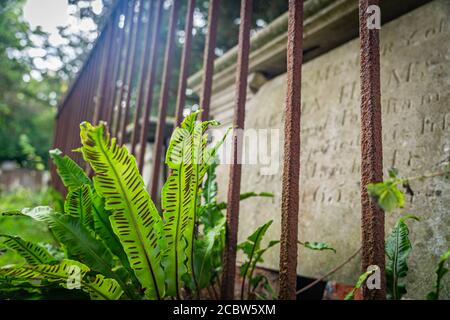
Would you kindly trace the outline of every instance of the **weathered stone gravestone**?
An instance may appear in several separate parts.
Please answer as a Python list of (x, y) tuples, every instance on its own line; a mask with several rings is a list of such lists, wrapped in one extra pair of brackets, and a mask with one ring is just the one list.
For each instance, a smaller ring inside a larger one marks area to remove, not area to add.
[[(298, 262), (298, 274), (318, 278), (343, 261), (361, 245), (359, 181), (360, 170), (359, 73), (359, 39), (354, 39), (304, 64), (302, 93), (301, 178), (299, 239), (303, 241), (320, 241), (330, 243), (337, 250), (337, 254), (330, 252), (313, 252), (300, 247)], [(450, 1), (437, 0), (420, 7), (381, 26), (381, 61), (383, 124), (383, 152), (385, 175), (390, 167), (396, 167), (402, 176), (408, 177), (441, 171), (450, 161)], [(407, 196), (406, 208), (400, 212), (387, 214), (386, 233), (402, 213), (421, 215), (422, 222), (409, 222), (413, 247), (406, 282), (409, 298), (423, 299), (435, 281), (435, 268), (440, 255), (450, 248), (450, 182), (442, 176), (428, 180), (412, 182), (414, 197)], [(267, 234), (266, 239), (278, 239), (280, 235), (281, 189), (281, 154), (279, 167), (273, 175), (261, 175), (261, 165), (243, 165), (242, 191), (273, 192), (274, 199), (247, 200), (241, 203), (240, 218), (240, 241), (258, 226), (273, 218), (274, 223)], [(257, 74), (250, 83), (256, 85), (249, 97), (245, 127), (251, 129), (280, 129), (281, 139), (283, 130), (283, 112), (286, 90), (286, 75), (282, 74), (268, 80)], [(215, 85), (211, 115), (228, 126), (231, 120), (234, 83), (217, 80)], [(265, 67), (252, 69), (264, 73), (264, 68), (272, 70), (283, 63), (283, 50), (275, 42), (283, 38), (278, 34), (259, 46), (276, 53), (252, 56), (253, 64)], [(355, 259), (330, 279), (350, 284), (355, 282), (361, 272), (359, 259)], [(305, 19), (305, 43), (310, 43), (318, 25), (314, 19), (330, 21), (339, 15), (320, 11)], [(222, 165), (218, 174), (221, 198), (226, 199), (228, 166)], [(267, 254), (263, 265), (274, 269), (278, 268), (279, 251), (274, 249)], [(441, 298), (450, 298), (450, 277), (446, 277)], [(219, 65), (219, 75), (226, 74), (228, 69), (221, 70)], [(325, 31), (328, 22), (322, 24)], [(282, 140), (278, 147), (282, 151)], [(355, 5), (355, 1), (346, 1)]]

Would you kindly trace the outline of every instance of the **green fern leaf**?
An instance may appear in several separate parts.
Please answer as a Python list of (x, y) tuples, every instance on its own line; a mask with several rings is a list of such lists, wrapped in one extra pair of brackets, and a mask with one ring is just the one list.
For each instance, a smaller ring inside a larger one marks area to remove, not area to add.
[(114, 265), (114, 260), (110, 252), (100, 240), (94, 238), (91, 232), (81, 224), (79, 219), (74, 217), (53, 212), (49, 207), (37, 207), (32, 209), (23, 209), (22, 212), (16, 212), (16, 215), (28, 216), (38, 221), (46, 223), (52, 231), (55, 236), (65, 247), (70, 258), (75, 258), (89, 266), (93, 270), (101, 273), (116, 280), (125, 291), (126, 295), (130, 298), (140, 299), (139, 296), (132, 286), (128, 284), (128, 277), (113, 271)]
[(0, 238), (1, 237), (7, 238), (2, 243), (9, 248), (17, 252), (20, 256), (24, 258), (28, 264), (32, 265), (45, 264), (50, 264), (56, 261), (55, 260), (54, 257), (43, 247), (37, 244), (25, 240), (20, 237), (0, 234)]
[(98, 274), (93, 281), (88, 283), (89, 284), (85, 287), (85, 291), (89, 293), (92, 300), (119, 300), (124, 292), (116, 280), (109, 278), (105, 278), (102, 274)]
[(207, 139), (206, 130), (211, 125), (218, 125), (217, 121), (196, 122), (199, 112), (195, 112), (186, 117), (179, 128), (176, 128), (172, 135), (166, 157), (166, 163), (171, 170), (171, 174), (163, 188), (162, 195), (162, 206), (164, 211), (163, 215), (166, 223), (164, 228), (168, 247), (164, 254), (164, 264), (166, 268), (168, 289), (168, 293), (172, 295), (178, 294), (184, 274), (191, 274), (195, 271), (193, 267), (194, 231), (196, 216), (200, 203), (201, 185), (208, 168), (212, 163), (218, 149), (223, 140), (213, 148), (206, 150)]
[(112, 277), (112, 272), (111, 270), (114, 266), (113, 258), (111, 254), (103, 244), (98, 240), (94, 238), (90, 231), (89, 231), (82, 225), (78, 219), (70, 216), (62, 215), (57, 213), (49, 214), (45, 220), (57, 239), (66, 247), (69, 257), (75, 257), (79, 260), (87, 265), (93, 270)]
[(427, 300), (439, 300), (440, 292), (442, 288), (441, 287), (441, 282), (443, 277), (448, 273), (449, 269), (445, 267), (445, 263), (450, 259), (450, 250), (449, 250), (443, 254), (440, 258), (436, 270), (436, 276), (437, 274), (436, 282), (434, 288), (435, 290), (428, 293), (427, 296)]
[(97, 275), (94, 281), (90, 281), (87, 276), (87, 273), (91, 270), (87, 266), (77, 261), (65, 259), (59, 264), (54, 265), (42, 264), (34, 266), (8, 267), (0, 268), (0, 276), (4, 276), (13, 277), (21, 279), (34, 280), (44, 280), (51, 282), (57, 283), (66, 288), (71, 288), (72, 279), (75, 281), (79, 281), (79, 284), (82, 290), (89, 293), (93, 299), (112, 300), (118, 300), (122, 294), (122, 291), (116, 281), (112, 279), (106, 279), (101, 275)]
[(99, 195), (94, 194), (92, 204), (92, 213), (94, 224), (94, 228), (95, 232), (100, 238), (103, 242), (106, 247), (117, 257), (122, 265), (126, 270), (130, 278), (131, 278), (135, 285), (139, 285), (139, 283), (135, 276), (134, 272), (129, 263), (128, 257), (127, 256), (120, 241), (117, 236), (114, 232), (111, 225), (109, 218), (111, 214), (104, 209), (104, 200), (97, 196)]
[(187, 257), (185, 252), (186, 244), (182, 238), (183, 232), (186, 228), (189, 222), (193, 201), (193, 195), (191, 191), (193, 175), (192, 146), (192, 131), (195, 125), (196, 113), (194, 113), (185, 118), (181, 126), (175, 129), (172, 135), (166, 157), (166, 163), (171, 170), (171, 174), (164, 185), (162, 191), (162, 200), (163, 216), (165, 221), (164, 228), (164, 234), (166, 239), (167, 247), (163, 254), (163, 262), (166, 274), (167, 294), (172, 296), (179, 295), (179, 291), (182, 283), (182, 276), (188, 272), (186, 264)]
[(409, 238), (409, 230), (405, 221), (409, 219), (420, 220), (417, 216), (409, 215), (401, 218), (397, 221), (386, 242), (385, 249), (387, 258), (386, 265), (387, 292), (388, 298), (396, 300), (401, 298), (407, 291), (404, 285), (400, 283), (400, 279), (406, 277), (408, 270), (408, 260), (412, 247)]
[(84, 159), (89, 162), (96, 174), (93, 178), (95, 189), (105, 200), (105, 209), (111, 211), (110, 219), (114, 232), (118, 237), (123, 246), (131, 265), (149, 298), (158, 299), (164, 297), (164, 272), (161, 265), (161, 256), (160, 247), (162, 239), (161, 235), (162, 221), (154, 205), (145, 189), (143, 181), (138, 171), (134, 157), (130, 155), (126, 148), (117, 146), (115, 137), (111, 139), (105, 128), (105, 122), (95, 127), (85, 121), (81, 126), (81, 138), (83, 146), (81, 149)]
[(92, 206), (92, 194), (91, 189), (89, 185), (82, 185), (82, 186), (70, 189), (65, 202), (65, 213), (74, 217), (78, 218), (85, 227), (91, 228), (93, 227)]
[(354, 288), (345, 296), (344, 300), (354, 300), (356, 292), (356, 290), (361, 289), (361, 288), (364, 284), (370, 275), (371, 276), (376, 270), (377, 269), (372, 269), (372, 270), (364, 272), (364, 273), (360, 275)]
[(62, 152), (58, 149), (54, 149), (49, 152), (50, 156), (55, 164), (57, 171), (65, 187), (69, 189), (73, 189), (78, 188), (84, 185), (92, 185), (92, 183), (82, 168), (74, 161), (69, 157), (67, 155), (63, 157)]

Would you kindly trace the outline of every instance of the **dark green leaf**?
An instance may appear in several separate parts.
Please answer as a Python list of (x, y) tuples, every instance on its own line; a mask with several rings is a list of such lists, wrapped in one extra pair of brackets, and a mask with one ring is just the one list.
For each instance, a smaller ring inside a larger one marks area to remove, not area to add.
[(419, 221), (420, 220), (417, 216), (409, 215), (401, 218), (397, 221), (386, 242), (385, 249), (387, 258), (386, 263), (387, 294), (388, 298), (396, 300), (401, 298), (406, 292), (404, 285), (400, 283), (400, 279), (406, 277), (408, 270), (408, 260), (412, 247), (409, 238), (409, 230), (405, 221), (411, 219)]
[(21, 238), (16, 236), (4, 235), (0, 234), (0, 238), (3, 237), (7, 239), (1, 243), (14, 250), (26, 260), (28, 264), (32, 265), (45, 264), (50, 264), (56, 261), (49, 252), (43, 247), (37, 244), (25, 240)]
[(354, 288), (348, 293), (344, 299), (345, 300), (354, 300), (354, 296), (357, 289), (360, 289), (365, 282), (366, 282), (367, 278), (375, 272), (375, 269), (373, 269), (373, 270), (365, 272), (366, 273), (361, 274)]
[(336, 254), (336, 250), (329, 245), (330, 244), (319, 242), (308, 242), (310, 241), (303, 242), (305, 243), (299, 241), (298, 243), (306, 248), (313, 250), (319, 251), (328, 250), (332, 251)]
[(398, 169), (394, 168), (390, 168), (388, 171), (389, 177), (393, 179), (396, 179), (398, 176)]
[(83, 186), (71, 188), (67, 195), (65, 203), (65, 213), (74, 217), (78, 218), (84, 226), (90, 229), (93, 227), (92, 206), (92, 200), (93, 196), (89, 185), (81, 185)]
[(51, 158), (52, 158), (55, 165), (58, 173), (63, 183), (69, 190), (72, 189), (81, 187), (83, 185), (92, 185), (91, 180), (87, 176), (82, 168), (78, 166), (79, 165), (67, 156), (62, 157), (62, 152), (58, 149), (54, 149), (49, 152)]
[(428, 293), (427, 298), (427, 300), (439, 300), (441, 285), (442, 278), (447, 274), (449, 270), (445, 267), (445, 263), (450, 259), (450, 250), (446, 252), (440, 257), (438, 265), (436, 269), (436, 273), (437, 277), (434, 291)]

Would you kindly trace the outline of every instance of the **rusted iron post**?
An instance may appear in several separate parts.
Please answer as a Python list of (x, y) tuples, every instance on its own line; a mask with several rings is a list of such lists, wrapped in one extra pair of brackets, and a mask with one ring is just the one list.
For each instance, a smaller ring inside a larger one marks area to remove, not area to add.
[(200, 98), (200, 107), (203, 111), (201, 115), (202, 122), (209, 119), (210, 111), (210, 106), (212, 87), (212, 83), (214, 67), (215, 52), (218, 18), (219, 8), (220, 4), (220, 0), (210, 0), (209, 4), (208, 25), (207, 35), (206, 37), (204, 53), (204, 57), (203, 76), (201, 93)]
[[(143, 25), (143, 19), (145, 11), (144, 6), (144, 1), (140, 1), (139, 6), (139, 11), (138, 20), (135, 22), (137, 30), (135, 30), (133, 35), (131, 47), (131, 63), (129, 71), (126, 82), (128, 90), (126, 91), (125, 106), (124, 110), (123, 121), (121, 125), (120, 144), (125, 143), (126, 134), (126, 130), (128, 122), (129, 117), (131, 100), (133, 89), (135, 86), (135, 81), (138, 80), (134, 75), (137, 71), (139, 58), (138, 60), (138, 45), (139, 47), (138, 39), (142, 39), (142, 34), (144, 30)], [(143, 55), (143, 52), (140, 53)]]
[(99, 84), (95, 99), (95, 106), (93, 119), (93, 123), (97, 124), (102, 118), (104, 104), (103, 102), (106, 89), (107, 85), (107, 80), (106, 76), (109, 59), (110, 54), (109, 54), (113, 36), (113, 22), (109, 22), (107, 28), (103, 31), (107, 33), (101, 39), (102, 43), (101, 48), (102, 54), (102, 58), (100, 61), (99, 74)]
[(131, 135), (131, 153), (136, 156), (136, 150), (137, 140), (141, 127), (141, 113), (144, 102), (146, 85), (148, 81), (148, 65), (150, 62), (152, 38), (153, 37), (152, 32), (154, 32), (153, 23), (155, 19), (156, 2), (152, 1), (149, 5), (147, 12), (146, 26), (143, 38), (145, 42), (145, 46), (143, 54), (141, 55), (139, 81), (139, 86), (137, 90), (136, 105), (133, 123), (134, 121), (133, 129)]
[(115, 50), (115, 41), (118, 30), (118, 24), (120, 15), (119, 8), (116, 8), (110, 21), (109, 21), (107, 26), (108, 34), (103, 45), (103, 53), (104, 57), (102, 58), (100, 70), (101, 74), (99, 90), (97, 95), (96, 104), (96, 108), (97, 108), (94, 119), (94, 124), (101, 120), (106, 121), (107, 119), (107, 111), (110, 106), (107, 103), (109, 98), (112, 94), (111, 88), (113, 84), (112, 76), (113, 74), (113, 66)]
[[(125, 69), (124, 86), (122, 86), (121, 97), (120, 102), (122, 103), (118, 113), (119, 119), (117, 126), (118, 144), (120, 145), (123, 143), (126, 129), (126, 123), (128, 120), (129, 105), (133, 88), (133, 71), (135, 70), (136, 58), (136, 53), (137, 37), (139, 33), (139, 27), (142, 17), (143, 10), (142, 9), (142, 1), (136, 0), (134, 4), (133, 15), (129, 37), (129, 45), (127, 53), (128, 59)], [(136, 11), (136, 5), (138, 4), (137, 9), (140, 11)]]
[(175, 116), (175, 127), (179, 125), (182, 121), (183, 117), (183, 111), (185, 103), (186, 93), (187, 78), (189, 73), (189, 62), (191, 50), (192, 36), (193, 17), (195, 6), (195, 0), (189, 0), (187, 9), (185, 27), (184, 33), (185, 33), (184, 43), (181, 60), (181, 66), (180, 70), (178, 90), (176, 107)]
[(119, 20), (116, 26), (118, 34), (118, 36), (115, 40), (115, 44), (112, 49), (114, 58), (112, 64), (112, 81), (111, 88), (112, 92), (109, 96), (108, 94), (106, 102), (107, 106), (106, 120), (108, 124), (110, 132), (113, 133), (114, 112), (118, 90), (117, 84), (120, 78), (120, 75), (122, 56), (124, 49), (125, 25), (121, 29), (119, 26), (120, 21), (120, 17), (128, 17), (128, 6), (126, 1), (123, 1), (119, 9)]
[(155, 12), (156, 16), (153, 22), (153, 30), (151, 42), (151, 55), (149, 59), (148, 70), (147, 75), (148, 77), (147, 82), (147, 86), (146, 95), (144, 101), (144, 111), (142, 119), (142, 128), (140, 132), (139, 139), (140, 151), (139, 149), (138, 166), (139, 170), (142, 174), (143, 170), (147, 140), (150, 121), (151, 110), (153, 101), (153, 93), (156, 71), (156, 67), (158, 47), (158, 39), (160, 27), (160, 23), (163, 11), (163, 5), (162, 0), (157, 0), (156, 5)]
[[(95, 100), (97, 91), (98, 92), (99, 88), (101, 72), (101, 61), (103, 57), (102, 48), (102, 43), (105, 39), (103, 38), (106, 33), (97, 40), (99, 41), (94, 52), (93, 51), (92, 58), (90, 68), (90, 76), (88, 84), (87, 101), (82, 117), (76, 124), (75, 122), (76, 127), (74, 133), (79, 133), (79, 124), (84, 121), (94, 122), (95, 112), (96, 107)], [(92, 173), (92, 168), (88, 163), (83, 161), (83, 158), (80, 152), (76, 153), (80, 163), (84, 164), (86, 173), (90, 176)], [(77, 148), (81, 146), (79, 134), (74, 134), (77, 138), (75, 142), (74, 148)]]
[(232, 139), (232, 163), (230, 169), (229, 179), (228, 198), (226, 236), (223, 260), (223, 269), (221, 295), (221, 299), (234, 299), (234, 293), (236, 256), (240, 195), (241, 171), (243, 134), (245, 119), (245, 108), (247, 91), (248, 66), (250, 43), (250, 34), (252, 10), (252, 4), (253, 0), (242, 0), (241, 3), (239, 37), (239, 46), (236, 79), (236, 90), (234, 116), (234, 129)]
[(379, 0), (359, 0), (360, 31), (361, 77), (361, 198), (362, 220), (361, 226), (362, 230), (362, 268), (365, 272), (369, 266), (374, 265), (379, 266), (381, 278), (381, 288), (369, 290), (367, 286), (363, 285), (363, 300), (386, 299), (385, 258), (385, 251), (384, 232), (385, 224), (384, 213), (369, 196), (367, 190), (367, 184), (383, 181), (382, 130), (380, 76), (380, 63), (379, 30), (375, 28), (369, 28), (368, 19), (373, 12), (368, 12), (369, 6), (379, 5)]
[(151, 188), (150, 193), (153, 200), (156, 201), (158, 192), (158, 188), (160, 173), (160, 169), (162, 153), (162, 144), (163, 144), (167, 110), (169, 99), (170, 79), (172, 71), (172, 65), (175, 37), (177, 17), (180, 5), (180, 0), (174, 0), (172, 6), (169, 21), (169, 29), (167, 35), (167, 39), (161, 89), (160, 96), (159, 109), (154, 148), (153, 155), (153, 160)]
[(125, 23), (123, 31), (123, 39), (121, 57), (118, 62), (120, 67), (118, 81), (120, 84), (114, 97), (115, 104), (117, 109), (116, 114), (116, 119), (112, 128), (112, 135), (117, 137), (119, 135), (120, 125), (122, 121), (122, 107), (123, 97), (125, 89), (126, 84), (125, 83), (128, 71), (130, 64), (130, 58), (131, 38), (132, 30), (134, 23), (135, 12), (135, 8), (137, 0), (133, 0), (130, 5), (128, 3), (127, 13), (125, 17)]
[(300, 135), (301, 103), (301, 90), (303, 47), (303, 0), (289, 0), (288, 27), (287, 58), (287, 89), (285, 113), (284, 136), (285, 141), (284, 146), (284, 157), (282, 187), (281, 243), (280, 244), (280, 272), (279, 276), (280, 282), (279, 298), (286, 300), (296, 300), (297, 266), (298, 215), (299, 211), (299, 188), (300, 166)]
[[(100, 69), (102, 56), (102, 43), (104, 39), (103, 37), (98, 38), (100, 41), (96, 49), (93, 53), (93, 55), (90, 70), (91, 68), (91, 77), (89, 83), (89, 87), (87, 105), (85, 109), (85, 113), (82, 118), (80, 122), (85, 121), (93, 122), (94, 115), (95, 109), (95, 99), (99, 84)], [(79, 144), (79, 139), (77, 141)]]

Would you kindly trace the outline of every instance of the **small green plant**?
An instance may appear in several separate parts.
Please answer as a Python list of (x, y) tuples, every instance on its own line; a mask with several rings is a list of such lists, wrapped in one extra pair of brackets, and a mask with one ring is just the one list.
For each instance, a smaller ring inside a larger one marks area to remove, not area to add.
[[(225, 240), (225, 211), (227, 207), (226, 202), (218, 202), (217, 196), (218, 190), (218, 185), (216, 179), (216, 170), (218, 166), (218, 159), (215, 159), (208, 168), (202, 191), (202, 203), (198, 211), (198, 231), (194, 245), (194, 270), (196, 283), (191, 283), (191, 288), (196, 290), (199, 294), (204, 288), (208, 293), (210, 299), (218, 299), (218, 295), (216, 286), (220, 284), (220, 276), (222, 269), (222, 258)], [(273, 197), (272, 193), (262, 192), (264, 193), (247, 192), (240, 194), (240, 200), (243, 201), (255, 197)]]
[(245, 293), (245, 288), (246, 280), (248, 280), (247, 291), (247, 298), (251, 298), (253, 293), (255, 296), (255, 290), (262, 281), (266, 290), (273, 295), (273, 291), (266, 277), (262, 275), (254, 276), (255, 268), (258, 262), (263, 262), (263, 254), (270, 248), (279, 243), (279, 241), (277, 240), (270, 241), (267, 247), (261, 248), (261, 243), (265, 234), (273, 221), (272, 220), (257, 228), (255, 232), (248, 237), (247, 240), (238, 245), (238, 250), (241, 250), (246, 255), (247, 259), (240, 267), (240, 274), (242, 278), (241, 293), (241, 299), (244, 299)]
[(445, 266), (446, 262), (450, 259), (450, 250), (449, 250), (443, 254), (440, 258), (436, 270), (436, 281), (434, 289), (434, 291), (429, 292), (427, 295), (427, 300), (439, 300), (439, 298), (441, 287), (441, 282), (443, 277), (447, 274), (449, 270)]
[(412, 215), (407, 215), (398, 219), (387, 239), (385, 246), (386, 260), (386, 270), (385, 268), (387, 287), (387, 298), (389, 299), (396, 300), (401, 299), (403, 295), (407, 293), (405, 285), (400, 282), (402, 278), (406, 277), (408, 270), (408, 259), (412, 249), (411, 243), (409, 239), (409, 230), (406, 221), (409, 219), (420, 221), (419, 217)]
[[(399, 218), (387, 238), (385, 246), (386, 260), (386, 267), (385, 271), (387, 286), (387, 299), (399, 300), (407, 293), (406, 286), (400, 281), (407, 276), (408, 270), (408, 259), (412, 249), (412, 245), (409, 236), (409, 230), (406, 220), (411, 220), (421, 221), (418, 216), (406, 214)], [(410, 178), (398, 178), (398, 170), (394, 169), (389, 169), (389, 179), (383, 182), (367, 185), (368, 194), (376, 201), (377, 205), (386, 212), (390, 212), (404, 207), (404, 194), (400, 189), (401, 185), (409, 195), (414, 195), (409, 183), (411, 180), (421, 180), (438, 176), (444, 176), (450, 173), (446, 171), (428, 175)], [(434, 290), (427, 295), (427, 299), (438, 299), (442, 278), (448, 271), (444, 266), (445, 262), (449, 259), (450, 253), (447, 252), (441, 256), (436, 272), (437, 278)], [(364, 284), (370, 274), (366, 271), (360, 277), (354, 289), (348, 295), (345, 299), (350, 300), (354, 298), (354, 292)]]
[[(68, 191), (63, 212), (57, 212), (48, 207), (3, 212), (2, 216), (24, 216), (47, 224), (55, 237), (64, 249), (64, 259), (59, 260), (44, 248), (22, 239), (7, 237), (5, 242), (27, 259), (31, 256), (48, 257), (31, 264), (29, 258), (25, 265), (7, 266), (0, 269), (2, 286), (20, 281), (32, 287), (34, 283), (57, 284), (70, 289), (68, 283), (75, 274), (80, 280), (79, 287), (94, 299), (144, 298), (157, 299), (172, 297), (180, 298), (183, 286), (196, 281), (193, 267), (194, 227), (200, 205), (199, 200), (203, 178), (214, 159), (223, 139), (211, 148), (206, 146), (207, 137), (206, 130), (211, 125), (216, 125), (216, 121), (196, 122), (198, 113), (193, 113), (186, 118), (180, 127), (174, 130), (166, 157), (166, 162), (172, 172), (162, 190), (162, 211), (160, 215), (145, 189), (142, 178), (139, 174), (134, 157), (130, 155), (125, 147), (118, 147), (115, 138), (109, 137), (104, 122), (95, 127), (88, 123), (80, 124), (82, 146), (79, 150), (95, 173), (92, 181), (74, 161), (56, 151), (51, 153), (60, 176)], [(14, 239), (15, 245), (10, 245)]]
[(316, 251), (323, 251), (328, 250), (333, 252), (336, 253), (336, 250), (328, 244), (327, 243), (319, 242), (311, 241), (313, 242), (308, 241), (304, 242), (298, 241), (298, 243), (308, 249)]
[(364, 272), (364, 273), (360, 275), (356, 283), (354, 288), (345, 296), (344, 300), (354, 300), (356, 292), (359, 289), (363, 286), (368, 278), (374, 273), (376, 269), (372, 269), (372, 270)]
[[(272, 287), (268, 278), (262, 274), (255, 274), (256, 268), (258, 263), (264, 262), (263, 255), (272, 247), (278, 244), (281, 241), (275, 240), (269, 241), (266, 247), (261, 248), (263, 239), (267, 231), (273, 222), (271, 219), (270, 221), (259, 227), (247, 238), (247, 240), (239, 244), (237, 248), (243, 252), (247, 259), (240, 267), (240, 275), (242, 279), (241, 286), (241, 292), (240, 296), (241, 300), (246, 298), (248, 299), (252, 299), (256, 298), (265, 300), (270, 299), (277, 299), (277, 295)], [(336, 253), (336, 250), (326, 243), (311, 241), (304, 242), (298, 241), (299, 244), (310, 250), (317, 251), (322, 251), (327, 250)], [(247, 291), (245, 289), (247, 283)], [(260, 288), (263, 290), (256, 290)]]
[(407, 179), (398, 178), (398, 171), (395, 169), (389, 169), (389, 175), (390, 179), (380, 183), (368, 184), (367, 189), (369, 194), (377, 203), (384, 211), (389, 212), (394, 210), (398, 208), (404, 208), (404, 196), (403, 192), (399, 189), (399, 185), (404, 185), (406, 186), (410, 184)]

